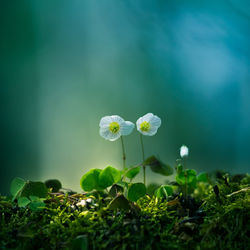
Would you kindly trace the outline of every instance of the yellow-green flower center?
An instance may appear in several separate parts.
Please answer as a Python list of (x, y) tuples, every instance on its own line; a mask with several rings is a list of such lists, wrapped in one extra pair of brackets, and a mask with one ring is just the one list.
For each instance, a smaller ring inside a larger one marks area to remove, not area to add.
[(111, 124), (110, 122), (109, 128), (110, 132), (115, 133), (117, 133), (120, 129), (120, 125), (116, 122), (112, 122)]
[(146, 132), (148, 132), (150, 129), (150, 123), (146, 121), (145, 121), (141, 123), (140, 126), (141, 131)]

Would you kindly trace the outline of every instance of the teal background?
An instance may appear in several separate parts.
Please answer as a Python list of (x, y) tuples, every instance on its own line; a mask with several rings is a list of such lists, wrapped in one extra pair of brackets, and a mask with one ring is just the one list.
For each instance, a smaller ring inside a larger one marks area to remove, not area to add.
[[(0, 42), (1, 148), (1, 193), (8, 193), (11, 179), (16, 176), (34, 180), (44, 180), (50, 178), (59, 178), (65, 187), (79, 190), (79, 179), (90, 168), (103, 168), (109, 164), (122, 168), (120, 141), (108, 142), (99, 136), (99, 121), (103, 115), (117, 114), (128, 120), (135, 122), (142, 115), (152, 112), (162, 118), (162, 125), (156, 136), (144, 138), (146, 155), (155, 154), (173, 166), (181, 145), (185, 144), (191, 149), (187, 165), (200, 171), (212, 171), (216, 169), (224, 169), (234, 173), (249, 171), (250, 153), (250, 76), (249, 72), (250, 60), (250, 9), (248, 0), (186, 1), (167, 0), (163, 1), (118, 1), (76, 0), (36, 1), (1, 1), (0, 12), (1, 37)], [(141, 153), (138, 134), (135, 130), (132, 135), (125, 138), (125, 145), (129, 164), (135, 164), (141, 161)], [(148, 176), (151, 181), (161, 181), (165, 179), (149, 172)]]

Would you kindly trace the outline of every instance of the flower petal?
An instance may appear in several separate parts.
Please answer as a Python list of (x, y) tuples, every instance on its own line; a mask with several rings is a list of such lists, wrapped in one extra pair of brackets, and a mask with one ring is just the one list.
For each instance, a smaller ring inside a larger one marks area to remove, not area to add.
[(130, 132), (131, 134), (135, 126), (134, 123), (133, 123), (129, 121), (127, 121), (123, 122), (120, 126), (121, 131), (120, 129), (120, 131), (122, 136), (125, 136), (130, 134)]
[(149, 122), (154, 116), (152, 113), (148, 113), (142, 117), (142, 120), (145, 121)]
[(155, 126), (151, 126), (150, 130), (147, 132), (147, 136), (152, 136), (156, 134), (158, 129), (159, 128)]
[(101, 127), (99, 131), (100, 135), (104, 138), (108, 140), (110, 132), (108, 127)]
[(110, 133), (109, 135), (109, 139), (107, 140), (112, 141), (114, 141), (120, 138), (121, 134), (119, 131), (118, 133), (113, 134), (115, 133)]
[(161, 120), (158, 116), (154, 115), (153, 114), (153, 118), (152, 116), (149, 121), (152, 127), (157, 127), (158, 129), (161, 125)]
[(141, 116), (136, 122), (137, 130), (140, 131), (141, 131), (140, 128), (141, 123), (143, 122), (143, 118)]
[(99, 130), (101, 136), (105, 139), (110, 141), (114, 141), (118, 139), (121, 135), (121, 133), (120, 132), (113, 134), (115, 133), (110, 132), (109, 128), (107, 127), (103, 127), (105, 128), (100, 128), (100, 132)]
[(102, 127), (108, 127), (109, 125), (112, 121), (112, 120), (111, 116), (104, 116), (100, 121), (99, 126)]
[(123, 118), (117, 115), (114, 115), (110, 116), (110, 117), (112, 121), (113, 122), (117, 122), (120, 126), (125, 120)]
[(140, 133), (141, 133), (146, 136), (152, 136), (156, 134), (158, 129), (157, 127), (151, 127), (149, 131), (141, 131), (140, 129)]

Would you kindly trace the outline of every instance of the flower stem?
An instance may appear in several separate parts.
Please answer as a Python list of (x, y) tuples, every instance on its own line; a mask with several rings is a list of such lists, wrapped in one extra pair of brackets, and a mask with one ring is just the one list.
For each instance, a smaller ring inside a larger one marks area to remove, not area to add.
[(123, 160), (123, 169), (125, 169), (126, 165), (126, 159), (125, 150), (123, 138), (121, 135), (120, 139), (121, 137), (121, 142), (122, 146), (123, 158), (122, 156)]
[(184, 169), (185, 183), (185, 199), (187, 200), (188, 193), (187, 178), (186, 162), (186, 160), (184, 156), (183, 163)]
[(143, 163), (142, 162), (143, 170), (143, 175), (144, 185), (146, 185), (146, 166), (144, 164), (145, 159), (144, 146), (143, 141), (142, 134), (140, 134), (140, 138), (142, 151), (142, 155)]

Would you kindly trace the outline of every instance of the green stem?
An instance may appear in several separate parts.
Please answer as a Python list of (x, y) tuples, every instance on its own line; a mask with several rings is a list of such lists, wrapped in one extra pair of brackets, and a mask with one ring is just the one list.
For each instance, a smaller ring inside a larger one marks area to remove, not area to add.
[(185, 182), (185, 199), (187, 200), (188, 193), (187, 178), (186, 165), (186, 161), (184, 156), (183, 163), (184, 170)]
[(120, 139), (121, 137), (121, 142), (122, 146), (123, 158), (122, 156), (123, 160), (123, 169), (125, 169), (126, 165), (126, 159), (125, 150), (123, 138), (121, 135)]
[(142, 162), (143, 170), (143, 175), (144, 185), (146, 185), (146, 166), (144, 164), (145, 159), (144, 146), (143, 141), (142, 134), (140, 134), (140, 138), (142, 151), (142, 155), (143, 163)]

